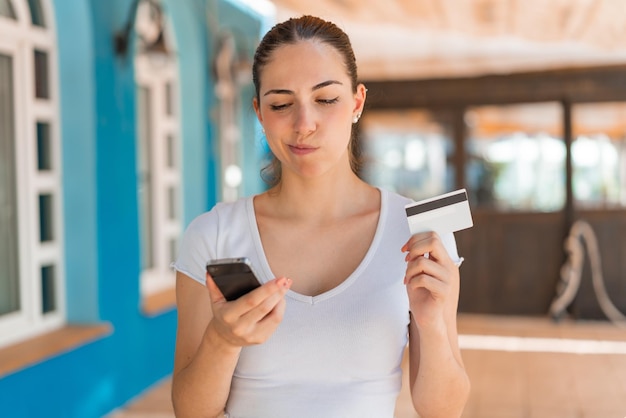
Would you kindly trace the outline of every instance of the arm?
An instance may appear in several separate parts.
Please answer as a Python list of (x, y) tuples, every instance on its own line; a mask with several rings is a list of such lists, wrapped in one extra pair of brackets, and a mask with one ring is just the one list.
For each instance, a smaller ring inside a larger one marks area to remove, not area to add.
[(436, 417), (457, 417), (461, 415), (469, 394), (470, 382), (465, 370), (458, 344), (456, 318), (459, 294), (459, 269), (449, 257), (439, 237), (434, 232), (414, 235), (402, 249), (407, 252), (407, 272), (405, 280), (410, 303), (411, 315), (409, 348), (411, 393), (414, 406), (420, 415), (425, 418)]
[(284, 296), (291, 282), (283, 278), (271, 281), (233, 302), (227, 302), (210, 277), (207, 276), (207, 289), (182, 273), (177, 272), (176, 286), (178, 313), (178, 324), (172, 388), (172, 403), (177, 417), (211, 418), (222, 416), (229, 394), (231, 381), (242, 346), (262, 343), (272, 334), (282, 319), (285, 305)]

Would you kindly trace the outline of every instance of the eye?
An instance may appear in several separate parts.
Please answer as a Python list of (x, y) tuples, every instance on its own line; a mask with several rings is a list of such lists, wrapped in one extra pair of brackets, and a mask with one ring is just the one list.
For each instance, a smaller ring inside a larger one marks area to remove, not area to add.
[(287, 109), (291, 104), (287, 103), (289, 104), (273, 104), (269, 105), (270, 109), (273, 111), (279, 111)]
[(318, 99), (317, 102), (325, 105), (329, 105), (337, 103), (339, 101), (339, 97), (334, 97), (336, 98), (328, 99)]

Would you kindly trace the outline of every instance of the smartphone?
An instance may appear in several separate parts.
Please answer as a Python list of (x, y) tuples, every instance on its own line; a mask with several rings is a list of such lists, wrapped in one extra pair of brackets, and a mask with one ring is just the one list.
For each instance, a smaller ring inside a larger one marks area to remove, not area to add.
[(254, 272), (249, 259), (244, 256), (239, 258), (234, 258), (218, 259), (209, 261), (206, 266), (207, 271), (211, 276), (222, 293), (228, 301), (234, 300), (253, 290), (261, 285), (261, 284)]

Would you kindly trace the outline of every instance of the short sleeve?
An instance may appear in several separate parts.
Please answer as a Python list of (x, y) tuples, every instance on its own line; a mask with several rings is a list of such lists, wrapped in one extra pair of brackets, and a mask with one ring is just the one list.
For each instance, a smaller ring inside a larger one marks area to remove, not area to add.
[(217, 211), (214, 209), (209, 212), (203, 214), (194, 219), (185, 230), (181, 242), (177, 259), (171, 266), (175, 269), (204, 285), (206, 280), (205, 273), (206, 263), (211, 259), (216, 258), (216, 252), (217, 232), (219, 228), (219, 221)]

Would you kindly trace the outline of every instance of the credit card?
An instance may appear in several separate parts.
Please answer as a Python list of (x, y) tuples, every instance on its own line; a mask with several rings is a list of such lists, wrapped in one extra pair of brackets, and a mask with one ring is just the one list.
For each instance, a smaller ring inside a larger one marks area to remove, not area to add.
[(440, 235), (445, 233), (454, 232), (472, 227), (473, 223), (467, 195), (465, 188), (410, 204), (405, 206), (410, 231), (412, 235), (417, 233), (429, 231), (435, 231)]

